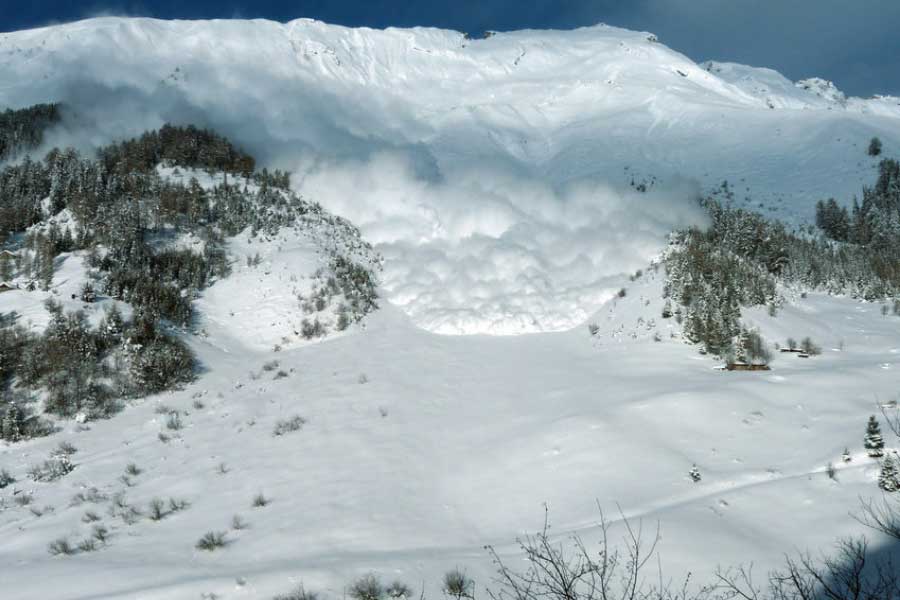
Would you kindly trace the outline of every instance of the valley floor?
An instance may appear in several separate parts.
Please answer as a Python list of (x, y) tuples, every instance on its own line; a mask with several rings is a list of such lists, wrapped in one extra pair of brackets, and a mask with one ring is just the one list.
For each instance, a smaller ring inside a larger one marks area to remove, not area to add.
[[(59, 435), (0, 448), (0, 464), (19, 480), (2, 494), (8, 501), (0, 517), (0, 596), (19, 599), (196, 598), (211, 592), (222, 598), (266, 598), (299, 582), (330, 597), (343, 597), (343, 585), (371, 570), (387, 580), (399, 578), (437, 597), (440, 574), (457, 566), (483, 586), (490, 583), (491, 565), (483, 545), (494, 544), (501, 554), (515, 555), (515, 537), (541, 527), (544, 502), (549, 506), (555, 536), (580, 533), (589, 543), (597, 538), (598, 502), (614, 522), (622, 515), (661, 531), (660, 552), (667, 577), (679, 577), (689, 569), (700, 582), (717, 566), (754, 561), (758, 573), (777, 565), (784, 551), (825, 549), (840, 536), (864, 532), (850, 514), (863, 498), (878, 495), (876, 463), (861, 450), (865, 423), (880, 403), (896, 398), (900, 351), (900, 318), (882, 316), (878, 305), (812, 295), (786, 306), (775, 318), (751, 311), (746, 319), (772, 340), (809, 335), (824, 347), (822, 355), (805, 360), (778, 354), (769, 373), (728, 373), (671, 334), (659, 315), (659, 275), (651, 272), (596, 314), (597, 336), (580, 327), (569, 332), (511, 337), (443, 336), (421, 331), (389, 305), (372, 315), (357, 333), (278, 352), (263, 350), (219, 321), (206, 323), (206, 335), (189, 339), (206, 371), (184, 390), (147, 399), (109, 420), (80, 425), (69, 422)], [(76, 542), (91, 531), (81, 516), (93, 509), (111, 533), (108, 545), (95, 552), (53, 557), (46, 546), (63, 535)], [(74, 472), (54, 483), (32, 483), (25, 474), (29, 466), (43, 460), (62, 439), (77, 447)], [(72, 506), (72, 496), (94, 486), (111, 498), (117, 491), (144, 513), (133, 525), (108, 515), (109, 502)], [(148, 504), (155, 497), (185, 499), (190, 506), (157, 522), (147, 519)], [(211, 554), (195, 549), (196, 540), (210, 530), (227, 531), (227, 546)], [(32, 508), (53, 507), (40, 517), (10, 501), (13, 489), (33, 493)], [(308, 421), (300, 430), (275, 437), (275, 423), (299, 415)], [(181, 412), (183, 429), (168, 430), (163, 406)], [(129, 462), (141, 468), (128, 487), (121, 479)], [(695, 463), (703, 478), (696, 484), (686, 474)], [(230, 530), (234, 514), (246, 521), (244, 530)], [(250, 506), (259, 492), (271, 501), (265, 507)], [(829, 461), (839, 469), (833, 481), (824, 472)], [(852, 463), (840, 461), (845, 445), (854, 453)]]

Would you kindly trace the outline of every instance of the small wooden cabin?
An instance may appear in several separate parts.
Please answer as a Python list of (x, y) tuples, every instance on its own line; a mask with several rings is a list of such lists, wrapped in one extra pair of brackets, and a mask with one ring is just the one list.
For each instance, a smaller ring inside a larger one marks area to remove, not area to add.
[(735, 363), (730, 363), (726, 365), (725, 369), (729, 371), (767, 371), (771, 370), (769, 366), (764, 364), (749, 364), (739, 362)]
[(11, 291), (18, 289), (18, 287), (11, 283), (7, 282), (0, 282), (0, 293)]

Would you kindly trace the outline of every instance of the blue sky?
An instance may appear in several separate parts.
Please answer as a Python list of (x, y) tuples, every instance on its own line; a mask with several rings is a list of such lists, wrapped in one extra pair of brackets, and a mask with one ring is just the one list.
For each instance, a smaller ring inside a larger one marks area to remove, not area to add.
[(600, 22), (657, 33), (663, 42), (696, 60), (715, 59), (775, 68), (794, 80), (817, 75), (833, 81), (847, 93), (865, 96), (877, 93), (900, 94), (900, 0), (460, 0), (448, 1), (404, 0), (110, 0), (0, 0), (0, 31), (8, 31), (104, 14), (151, 16), (161, 18), (267, 18), (284, 21), (304, 16), (344, 25), (377, 27), (426, 25), (477, 33), (488, 29), (503, 30), (526, 28), (571, 28)]

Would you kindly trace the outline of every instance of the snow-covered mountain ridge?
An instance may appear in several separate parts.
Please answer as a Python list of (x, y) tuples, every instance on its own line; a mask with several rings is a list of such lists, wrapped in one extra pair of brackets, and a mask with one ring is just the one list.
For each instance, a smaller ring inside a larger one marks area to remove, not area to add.
[[(624, 275), (644, 266), (663, 246), (670, 230), (703, 221), (691, 204), (696, 194), (730, 180), (740, 201), (763, 206), (788, 221), (808, 221), (815, 201), (832, 195), (845, 202), (873, 177), (875, 162), (865, 157), (865, 145), (874, 134), (882, 137), (886, 156), (900, 151), (900, 107), (896, 98), (849, 99), (825, 82), (808, 80), (795, 85), (770, 70), (711, 63), (700, 65), (657, 41), (653, 35), (601, 25), (570, 31), (518, 31), (473, 40), (458, 32), (433, 29), (352, 29), (303, 19), (284, 24), (267, 21), (166, 21), (110, 17), (0, 35), (0, 106), (64, 100), (81, 123), (59, 132), (51, 143), (94, 146), (173, 122), (207, 125), (246, 147), (263, 162), (293, 171), (295, 189), (352, 221), (386, 258), (383, 286), (388, 299), (403, 308), (419, 326), (443, 333), (516, 333), (565, 329), (581, 323), (620, 287)], [(637, 195), (627, 184), (652, 178), (658, 182), (648, 195)]]

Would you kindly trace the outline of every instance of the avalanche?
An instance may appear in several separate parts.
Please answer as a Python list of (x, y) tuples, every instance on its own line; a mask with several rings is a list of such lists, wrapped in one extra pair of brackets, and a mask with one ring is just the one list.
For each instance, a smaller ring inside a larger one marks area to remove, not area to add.
[[(823, 81), (792, 83), (772, 71), (736, 65), (695, 64), (649, 35), (600, 25), (574, 31), (521, 31), (474, 40), (452, 31), (348, 29), (307, 20), (183, 22), (106, 18), (0, 35), (0, 107), (59, 100), (68, 104), (68, 117), (46, 142), (89, 149), (173, 122), (209, 126), (233, 139), (268, 167), (292, 169), (294, 190), (350, 222), (321, 214), (318, 228), (233, 236), (225, 242), (233, 272), (199, 293), (195, 326), (179, 334), (202, 366), (194, 383), (138, 401), (107, 421), (60, 421), (57, 435), (0, 446), (0, 468), (16, 480), (0, 490), (0, 596), (21, 599), (268, 598), (302, 584), (326, 598), (345, 597), (348, 583), (370, 571), (439, 598), (441, 574), (458, 567), (477, 580), (479, 596), (492, 579), (486, 543), (511, 562), (520, 557), (516, 537), (539, 528), (547, 504), (561, 544), (573, 533), (597, 542), (597, 504), (614, 512), (613, 542), (624, 536), (621, 517), (662, 531), (659, 549), (666, 576), (707, 581), (717, 566), (752, 562), (760, 574), (796, 549), (827, 550), (837, 537), (868, 533), (877, 552), (887, 545), (848, 514), (877, 493), (878, 465), (863, 449), (867, 418), (897, 399), (896, 372), (900, 365), (900, 321), (876, 304), (788, 289), (775, 317), (762, 307), (745, 310), (742, 318), (771, 342), (811, 336), (823, 351), (811, 359), (777, 352), (770, 372), (729, 372), (682, 340), (676, 319), (662, 319), (664, 270), (655, 261), (672, 229), (706, 222), (693, 200), (728, 179), (735, 203), (799, 225), (810, 220), (816, 200), (832, 195), (844, 202), (873, 180), (877, 162), (864, 153), (871, 136), (881, 137), (886, 157), (900, 155), (900, 107), (896, 98), (850, 99)], [(299, 295), (310, 296), (335, 244), (374, 268), (383, 264), (380, 308), (342, 333), (311, 344), (299, 338)], [(0, 295), (0, 312), (19, 311), (36, 331), (46, 326), (45, 297), (61, 297), (70, 309), (87, 274), (83, 255), (64, 255), (50, 290), (30, 296), (20, 289)], [(63, 449), (70, 472), (53, 482), (35, 481), (27, 472)], [(94, 550), (52, 557), (47, 548), (89, 539), (95, 526), (105, 526), (108, 539)], [(226, 544), (212, 553), (195, 546), (219, 532)], [(379, 254), (361, 244), (352, 221)], [(193, 173), (207, 187), (218, 175)], [(95, 323), (104, 300), (88, 308)], [(888, 451), (899, 442), (885, 431)]]
[[(847, 200), (872, 178), (874, 164), (862, 157), (866, 142), (876, 133), (884, 140), (886, 156), (900, 149), (900, 99), (848, 99), (827, 82), (809, 80), (795, 85), (771, 70), (710, 63), (698, 65), (645, 34), (601, 25), (570, 31), (519, 31), (473, 40), (458, 32), (429, 29), (351, 29), (303, 19), (284, 24), (266, 21), (167, 22), (144, 19), (102, 18), (0, 36), (0, 106), (65, 98), (84, 126), (59, 130), (49, 143), (89, 146), (143, 132), (169, 121), (208, 125), (242, 144), (265, 163), (294, 171), (294, 186), (358, 225), (388, 259), (383, 284), (385, 294), (423, 328), (444, 333), (515, 333), (566, 329), (580, 323), (622, 284), (622, 275), (641, 267), (661, 249), (669, 230), (700, 221), (692, 202), (698, 191), (687, 179), (708, 190), (727, 179), (737, 191), (739, 200), (795, 222), (810, 218), (815, 201), (830, 196)], [(649, 199), (635, 195), (629, 184), (654, 180)]]

